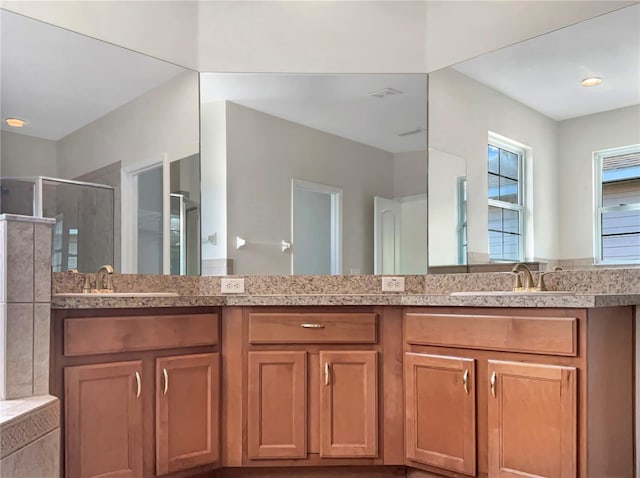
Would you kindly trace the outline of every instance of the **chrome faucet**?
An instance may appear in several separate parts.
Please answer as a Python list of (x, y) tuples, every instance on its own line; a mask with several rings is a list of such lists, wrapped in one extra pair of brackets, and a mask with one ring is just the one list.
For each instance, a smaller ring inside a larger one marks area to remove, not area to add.
[[(526, 264), (522, 263), (516, 263), (512, 269), (512, 273), (515, 274), (514, 292), (531, 291), (535, 290), (536, 288), (534, 279), (530, 269)], [(520, 273), (521, 269), (524, 275), (524, 286), (520, 274)]]
[(99, 292), (113, 292), (113, 283), (112, 276), (114, 272), (113, 266), (109, 265), (102, 265), (98, 270), (96, 274), (96, 280), (95, 289)]

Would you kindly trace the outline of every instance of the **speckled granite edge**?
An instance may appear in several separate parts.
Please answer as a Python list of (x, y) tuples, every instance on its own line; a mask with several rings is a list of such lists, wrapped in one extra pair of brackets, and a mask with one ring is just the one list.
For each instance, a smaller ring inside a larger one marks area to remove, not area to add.
[(370, 294), (366, 295), (360, 294), (351, 295), (343, 294), (330, 295), (326, 294), (308, 294), (304, 295), (249, 295), (225, 296), (227, 306), (266, 306), (273, 305), (275, 306), (338, 305), (346, 306), (351, 305), (401, 305), (403, 297), (402, 295), (380, 294)]
[(205, 306), (356, 306), (374, 305), (423, 306), (476, 307), (516, 307), (585, 308), (632, 305), (640, 305), (640, 294), (597, 294), (519, 295), (487, 296), (479, 295), (451, 296), (447, 294), (334, 294), (295, 294), (293, 295), (242, 295), (187, 297), (137, 297), (97, 298), (89, 297), (53, 297), (52, 307), (56, 309), (145, 308)]
[(61, 297), (53, 294), (51, 304), (52, 309), (91, 309), (114, 308), (152, 308), (222, 306), (226, 304), (226, 298), (222, 296), (187, 296), (165, 297), (101, 297), (97, 295), (91, 295), (79, 297)]

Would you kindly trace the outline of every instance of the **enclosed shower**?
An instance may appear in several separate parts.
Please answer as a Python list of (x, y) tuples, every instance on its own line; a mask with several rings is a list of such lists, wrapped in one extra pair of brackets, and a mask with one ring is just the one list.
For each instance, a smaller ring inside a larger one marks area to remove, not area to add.
[(14, 214), (55, 219), (52, 241), (52, 270), (58, 272), (74, 269), (84, 272), (95, 272), (102, 264), (114, 264), (114, 226), (115, 190), (111, 186), (71, 180), (39, 176), (26, 178), (0, 178), (0, 213)]

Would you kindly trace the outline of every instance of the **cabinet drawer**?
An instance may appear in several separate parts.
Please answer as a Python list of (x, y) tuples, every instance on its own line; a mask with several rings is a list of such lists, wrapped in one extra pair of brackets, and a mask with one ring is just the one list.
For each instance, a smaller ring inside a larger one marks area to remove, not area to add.
[(409, 313), (405, 315), (405, 327), (406, 341), (411, 344), (522, 352), (540, 354), (573, 356), (577, 355), (577, 319), (570, 317), (503, 316), (481, 315), (434, 314)]
[(249, 317), (249, 342), (254, 344), (269, 343), (376, 343), (376, 313), (345, 313), (341, 314), (319, 313), (251, 313)]
[(218, 314), (178, 314), (176, 315), (67, 318), (64, 322), (64, 355), (69, 356), (174, 348), (211, 345), (217, 344), (219, 337)]

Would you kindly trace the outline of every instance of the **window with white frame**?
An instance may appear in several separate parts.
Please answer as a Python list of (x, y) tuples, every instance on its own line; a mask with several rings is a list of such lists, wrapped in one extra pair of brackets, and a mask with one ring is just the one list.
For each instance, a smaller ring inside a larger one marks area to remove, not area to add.
[(595, 153), (595, 209), (596, 213), (595, 224), (595, 257), (597, 263), (640, 263), (640, 144), (627, 147), (600, 151)]
[(489, 252), (490, 260), (497, 261), (523, 261), (524, 249), (524, 185), (523, 174), (525, 151), (521, 148), (502, 140), (498, 141), (490, 136), (488, 144), (488, 220)]

